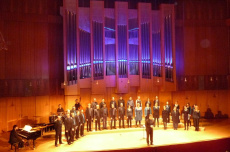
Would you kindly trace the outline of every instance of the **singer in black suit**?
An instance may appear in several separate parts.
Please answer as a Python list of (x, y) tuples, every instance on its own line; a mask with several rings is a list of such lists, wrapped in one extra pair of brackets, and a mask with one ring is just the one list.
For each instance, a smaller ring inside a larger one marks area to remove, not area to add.
[(91, 123), (93, 119), (93, 109), (91, 108), (91, 104), (89, 103), (87, 108), (86, 111), (86, 116), (87, 128), (87, 132), (92, 131), (91, 128)]
[(150, 144), (153, 145), (153, 128), (154, 122), (152, 114), (149, 114), (149, 119), (146, 120), (145, 124), (146, 128), (147, 140), (147, 144), (149, 147), (149, 137), (150, 139)]
[(62, 129), (62, 123), (61, 116), (58, 116), (57, 120), (56, 120), (54, 125), (55, 131), (55, 144), (56, 148), (58, 145), (57, 144), (59, 138), (59, 144), (63, 144), (62, 141), (62, 133), (61, 135)]
[(94, 111), (95, 127), (95, 131), (97, 131), (97, 129), (101, 130), (100, 127), (101, 113), (100, 112), (99, 105), (97, 105), (95, 110)]
[(76, 132), (75, 138), (77, 139), (81, 136), (79, 136), (80, 130), (80, 122), (81, 124), (80, 119), (80, 111), (77, 111), (77, 115), (75, 116), (76, 126), (76, 130), (75, 128)]
[(68, 113), (66, 114), (65, 125), (65, 131), (67, 143), (70, 145), (71, 143), (71, 135), (73, 127), (73, 121), (70, 117), (70, 114)]
[(107, 129), (107, 120), (108, 114), (108, 110), (106, 106), (106, 103), (105, 105), (104, 103), (103, 108), (101, 108), (101, 114), (103, 121), (103, 129)]
[(83, 136), (84, 136), (84, 127), (85, 121), (85, 117), (83, 109), (82, 108), (80, 115), (80, 135)]
[[(111, 130), (112, 128), (116, 129), (116, 119), (117, 111), (115, 107), (114, 108), (114, 104), (110, 105), (113, 107), (111, 108), (110, 109), (110, 118), (111, 122), (110, 126)], [(112, 126), (112, 122), (114, 122), (114, 126)]]
[(199, 122), (200, 116), (200, 112), (197, 105), (195, 105), (195, 110), (194, 108), (193, 115), (194, 123), (195, 131), (199, 131)]
[(171, 114), (172, 116), (173, 126), (174, 130), (177, 130), (179, 121), (179, 110), (177, 110), (177, 106), (176, 108), (175, 106)]
[(184, 106), (184, 110), (182, 112), (184, 119), (184, 125), (185, 129), (183, 130), (188, 130), (189, 126), (189, 121), (190, 117), (189, 110), (188, 111), (187, 106)]
[(169, 124), (170, 120), (171, 107), (168, 102), (167, 100), (165, 107), (168, 113), (167, 120)]
[(125, 128), (124, 123), (125, 109), (123, 106), (123, 103), (121, 103), (119, 109), (118, 107), (119, 121), (119, 128), (121, 128), (121, 121), (122, 123), (122, 127)]
[(168, 111), (166, 110), (166, 106), (164, 106), (162, 112), (162, 116), (164, 128), (166, 130), (167, 129), (168, 115)]

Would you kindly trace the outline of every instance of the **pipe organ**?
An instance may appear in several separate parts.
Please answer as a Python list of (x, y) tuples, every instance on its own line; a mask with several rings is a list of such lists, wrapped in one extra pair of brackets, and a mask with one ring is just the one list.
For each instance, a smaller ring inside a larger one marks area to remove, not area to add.
[[(158, 10), (151, 10), (151, 3), (138, 3), (138, 9), (128, 9), (128, 2), (123, 2), (115, 1), (115, 8), (104, 8), (104, 1), (90, 1), (90, 7), (78, 7), (78, 0), (63, 0), (64, 42), (64, 85), (67, 87), (74, 85), (80, 88), (92, 88), (92, 93), (98, 94), (104, 92), (106, 87), (115, 87), (117, 93), (128, 93), (131, 87), (138, 87), (140, 91), (165, 90), (171, 91), (176, 90), (175, 43), (175, 30), (174, 5), (168, 4), (161, 4)], [(104, 90), (100, 92), (99, 90)]]

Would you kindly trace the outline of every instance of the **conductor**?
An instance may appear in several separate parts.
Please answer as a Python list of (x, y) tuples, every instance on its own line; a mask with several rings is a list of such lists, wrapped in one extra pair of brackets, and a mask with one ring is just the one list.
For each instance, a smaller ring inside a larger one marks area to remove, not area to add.
[(149, 119), (146, 120), (145, 124), (146, 128), (147, 140), (147, 144), (149, 147), (149, 137), (150, 139), (150, 144), (153, 145), (153, 128), (154, 122), (152, 114), (149, 114)]

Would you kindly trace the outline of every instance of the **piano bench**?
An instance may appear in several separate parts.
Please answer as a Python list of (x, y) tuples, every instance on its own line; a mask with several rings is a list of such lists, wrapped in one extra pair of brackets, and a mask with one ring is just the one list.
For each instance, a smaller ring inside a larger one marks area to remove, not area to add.
[(14, 145), (15, 151), (16, 152), (17, 148), (18, 148), (18, 144), (20, 143), (17, 142), (12, 144), (11, 145), (11, 150), (14, 150), (12, 148)]

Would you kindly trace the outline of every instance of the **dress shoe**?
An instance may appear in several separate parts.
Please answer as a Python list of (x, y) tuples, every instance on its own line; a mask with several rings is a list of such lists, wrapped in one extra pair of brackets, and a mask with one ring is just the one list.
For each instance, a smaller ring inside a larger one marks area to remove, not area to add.
[(55, 146), (58, 147), (57, 143)]

